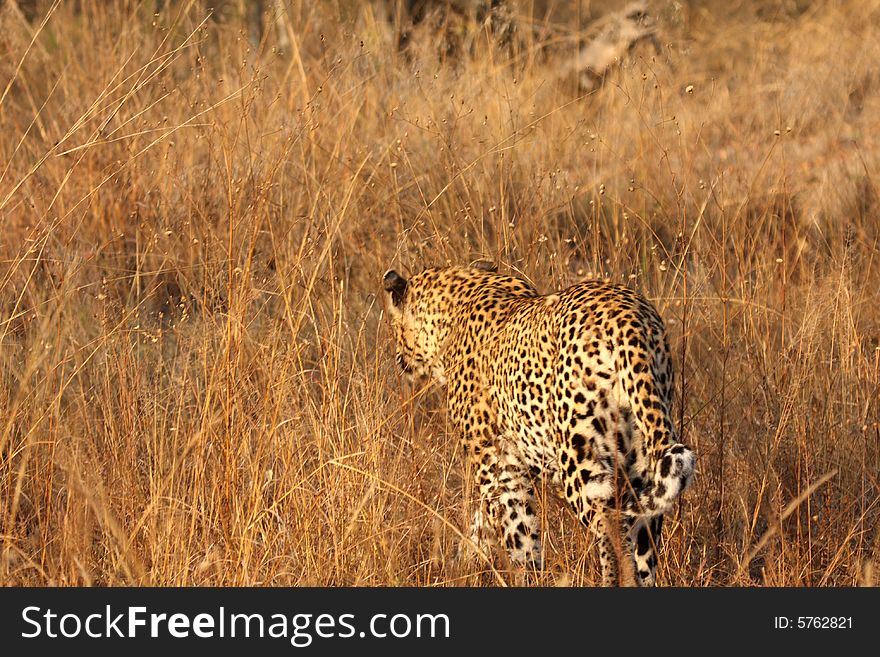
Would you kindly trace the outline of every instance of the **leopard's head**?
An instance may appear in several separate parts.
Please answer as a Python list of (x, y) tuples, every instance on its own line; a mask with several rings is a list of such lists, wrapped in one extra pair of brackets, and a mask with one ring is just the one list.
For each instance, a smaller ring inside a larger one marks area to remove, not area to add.
[(383, 276), (383, 286), (385, 293), (385, 309), (391, 321), (396, 345), (396, 360), (402, 372), (412, 381), (434, 380), (442, 385), (446, 383), (446, 374), (443, 358), (445, 343), (449, 335), (448, 288), (439, 281), (440, 272), (436, 270), (426, 270), (408, 280), (392, 269)]

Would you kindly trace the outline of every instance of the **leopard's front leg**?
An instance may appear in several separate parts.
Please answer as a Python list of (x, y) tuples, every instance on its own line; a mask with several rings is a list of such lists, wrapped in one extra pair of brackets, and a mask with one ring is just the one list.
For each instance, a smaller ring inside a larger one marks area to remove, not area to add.
[(480, 491), (480, 509), (476, 515), (472, 535), (476, 537), (485, 537), (487, 528), (493, 529), (498, 539), (506, 549), (510, 560), (514, 565), (534, 567), (539, 570), (542, 566), (542, 551), (540, 537), (540, 522), (537, 515), (533, 487), (526, 464), (511, 439), (506, 436), (484, 436), (466, 441), (470, 460), (474, 467)]

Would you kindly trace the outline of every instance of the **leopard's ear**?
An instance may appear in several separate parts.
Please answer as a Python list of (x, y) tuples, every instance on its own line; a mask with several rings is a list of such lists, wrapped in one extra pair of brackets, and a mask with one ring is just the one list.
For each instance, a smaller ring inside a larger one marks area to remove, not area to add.
[(404, 295), (406, 291), (408, 283), (403, 277), (393, 270), (388, 270), (383, 277), (383, 288), (389, 295), (392, 305), (397, 307), (402, 304)]
[(492, 261), (480, 260), (482, 261), (477, 261), (471, 264), (471, 267), (476, 269), (490, 273), (497, 273), (498, 269), (498, 265)]

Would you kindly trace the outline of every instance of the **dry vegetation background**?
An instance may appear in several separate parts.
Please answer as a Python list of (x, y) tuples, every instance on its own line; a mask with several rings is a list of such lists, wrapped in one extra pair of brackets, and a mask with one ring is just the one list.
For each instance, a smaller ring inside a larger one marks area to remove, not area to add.
[[(390, 266), (412, 273), (426, 266), (491, 258), (549, 291), (593, 275), (628, 282), (653, 298), (668, 322), (679, 379), (675, 412), (685, 440), (698, 451), (698, 478), (665, 527), (661, 585), (848, 585), (877, 583), (880, 353), (880, 72), (880, 1), (653, 2), (663, 50), (640, 46), (591, 94), (578, 91), (576, 76), (558, 76), (576, 43), (573, 2), (520, 3), (520, 19), (544, 25), (548, 3), (558, 21), (539, 41), (524, 30), (510, 52), (477, 33), (472, 52), (438, 60), (434, 42), (414, 41), (409, 56), (399, 54), (380, 3), (295, 2), (257, 45), (234, 6), (219, 20), (208, 20), (210, 2), (38, 2), (29, 28), (4, 4), (0, 42), (0, 583), (29, 585), (480, 585), (521, 582), (501, 562), (457, 562), (454, 552), (475, 500), (438, 391), (413, 392), (398, 378), (378, 293), (381, 274)], [(548, 571), (528, 576), (529, 583), (595, 585), (599, 571), (589, 536), (549, 493), (542, 497)], [(584, 25), (612, 2), (581, 4)]]

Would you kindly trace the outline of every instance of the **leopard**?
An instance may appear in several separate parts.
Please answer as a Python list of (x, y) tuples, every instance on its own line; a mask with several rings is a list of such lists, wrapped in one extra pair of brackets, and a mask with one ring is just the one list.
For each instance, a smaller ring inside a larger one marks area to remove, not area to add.
[(535, 486), (540, 482), (554, 490), (588, 531), (598, 549), (602, 585), (654, 586), (663, 519), (693, 480), (697, 454), (679, 440), (672, 414), (674, 374), (665, 324), (653, 303), (633, 288), (604, 280), (583, 280), (557, 292), (542, 294), (522, 276), (501, 274), (493, 263), (479, 262), (466, 266), (430, 267), (408, 278), (391, 269), (382, 278), (383, 304), (392, 329), (396, 362), (405, 380), (445, 389), (447, 412), (477, 483), (480, 497), (468, 538), (474, 546), (498, 549), (516, 569), (544, 569), (544, 558)]

